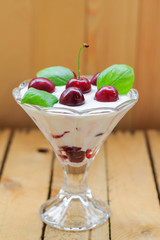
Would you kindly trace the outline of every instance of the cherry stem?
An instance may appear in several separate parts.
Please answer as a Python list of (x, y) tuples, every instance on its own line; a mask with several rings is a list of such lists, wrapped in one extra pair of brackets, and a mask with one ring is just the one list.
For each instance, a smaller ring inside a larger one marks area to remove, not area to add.
[(81, 52), (84, 47), (88, 48), (90, 46), (86, 43), (84, 43), (80, 48), (78, 56), (78, 79), (80, 79), (80, 56)]

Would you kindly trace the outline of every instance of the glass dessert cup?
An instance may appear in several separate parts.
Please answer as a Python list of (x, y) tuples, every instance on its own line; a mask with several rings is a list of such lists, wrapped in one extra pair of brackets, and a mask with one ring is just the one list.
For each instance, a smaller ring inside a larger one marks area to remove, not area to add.
[(40, 209), (40, 216), (43, 222), (51, 226), (62, 230), (77, 231), (91, 229), (105, 222), (110, 216), (109, 208), (107, 202), (102, 201), (92, 195), (92, 193), (87, 184), (87, 176), (89, 168), (105, 139), (112, 131), (117, 124), (128, 111), (132, 107), (134, 106), (138, 99), (138, 92), (132, 88), (128, 94), (129, 100), (125, 101), (114, 108), (107, 107), (87, 109), (79, 111), (67, 106), (47, 108), (28, 104), (21, 104), (22, 93), (23, 89), (27, 86), (28, 82), (22, 82), (19, 87), (13, 90), (13, 95), (17, 103), (23, 108), (36, 124), (52, 146), (56, 155), (60, 162), (63, 168), (65, 178), (63, 186), (56, 197), (49, 200), (42, 205)]

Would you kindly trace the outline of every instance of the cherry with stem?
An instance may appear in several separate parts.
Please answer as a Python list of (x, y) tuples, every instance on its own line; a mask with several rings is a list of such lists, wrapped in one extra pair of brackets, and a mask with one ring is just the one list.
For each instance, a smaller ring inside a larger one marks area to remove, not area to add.
[(68, 80), (67, 85), (66, 83), (66, 88), (73, 87), (79, 88), (82, 92), (83, 93), (87, 93), (91, 91), (91, 85), (90, 81), (86, 78), (84, 77), (80, 77), (80, 55), (83, 48), (86, 47), (86, 48), (90, 46), (86, 43), (84, 43), (81, 47), (79, 51), (78, 58), (78, 78), (75, 78), (75, 77)]

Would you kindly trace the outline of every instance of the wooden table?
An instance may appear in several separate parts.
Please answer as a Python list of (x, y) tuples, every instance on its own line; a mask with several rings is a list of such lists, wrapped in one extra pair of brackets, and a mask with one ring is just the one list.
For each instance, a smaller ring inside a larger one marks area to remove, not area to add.
[[(109, 137), (96, 158), (91, 167), (88, 178), (89, 184), (95, 195), (102, 199), (108, 199), (111, 211), (111, 216), (110, 221), (99, 227), (93, 230), (76, 233), (70, 232), (60, 231), (44, 225), (41, 221), (39, 215), (39, 207), (48, 198), (57, 194), (63, 183), (63, 175), (61, 167), (57, 159), (55, 158), (51, 147), (39, 131), (35, 129), (31, 130), (16, 130), (12, 132), (8, 129), (0, 131), (0, 162), (1, 172), (0, 195), (0, 240), (56, 240), (104, 240), (108, 239), (113, 240), (160, 240), (160, 219), (159, 198), (160, 176), (160, 132), (152, 130), (146, 132), (138, 131), (134, 133), (128, 132), (116, 132)], [(44, 151), (40, 151), (47, 148), (49, 151)]]

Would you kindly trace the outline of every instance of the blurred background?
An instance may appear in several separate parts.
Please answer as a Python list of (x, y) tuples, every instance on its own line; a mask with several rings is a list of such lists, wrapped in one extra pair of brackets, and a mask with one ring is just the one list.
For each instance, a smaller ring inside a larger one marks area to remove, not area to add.
[(1, 2), (0, 15), (0, 30), (1, 34), (0, 43), (0, 72), (1, 76), (0, 87), (0, 127), (29, 127), (34, 125), (25, 112), (17, 105), (12, 96), (12, 89), (17, 86), (24, 80), (35, 77), (37, 71), (43, 68), (56, 65), (66, 66), (77, 73), (77, 57), (80, 46), (83, 42), (87, 42), (91, 47), (83, 51), (81, 61), (81, 74), (93, 74), (104, 69), (113, 64), (127, 64), (132, 66), (135, 71), (135, 82), (134, 87), (138, 89), (140, 96), (139, 102), (124, 118), (116, 128), (123, 129), (135, 129), (160, 128), (160, 32), (160, 0), (52, 0), (6, 0)]

